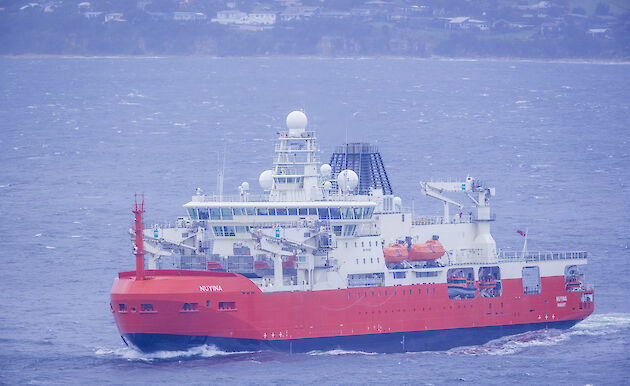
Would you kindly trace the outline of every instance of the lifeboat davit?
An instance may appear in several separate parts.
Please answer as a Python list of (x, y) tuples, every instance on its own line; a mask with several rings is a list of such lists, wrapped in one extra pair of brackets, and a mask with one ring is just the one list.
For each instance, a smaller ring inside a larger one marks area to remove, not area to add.
[(386, 264), (391, 264), (400, 263), (408, 259), (409, 255), (407, 246), (403, 244), (393, 244), (392, 246), (383, 249), (383, 252)]
[(437, 240), (430, 240), (422, 244), (414, 244), (410, 247), (408, 252), (408, 256), (411, 261), (429, 261), (438, 259), (444, 255), (445, 251), (442, 244)]

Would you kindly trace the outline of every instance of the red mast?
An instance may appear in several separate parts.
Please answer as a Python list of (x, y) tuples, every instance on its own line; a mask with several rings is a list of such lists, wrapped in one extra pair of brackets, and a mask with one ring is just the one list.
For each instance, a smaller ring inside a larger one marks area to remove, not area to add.
[(142, 194), (142, 201), (139, 207), (136, 194), (134, 197), (135, 199), (135, 206), (132, 211), (135, 215), (135, 232), (136, 238), (135, 242), (134, 253), (136, 256), (136, 280), (143, 280), (145, 276), (144, 262), (144, 258), (143, 237), (142, 213), (144, 213), (144, 194)]

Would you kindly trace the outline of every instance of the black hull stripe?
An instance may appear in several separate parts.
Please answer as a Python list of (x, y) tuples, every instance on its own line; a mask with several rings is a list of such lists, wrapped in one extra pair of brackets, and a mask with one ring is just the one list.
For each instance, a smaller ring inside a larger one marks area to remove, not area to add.
[(491, 340), (510, 335), (547, 328), (564, 329), (570, 328), (581, 320), (564, 321), (454, 329), (358, 335), (280, 340), (264, 340), (167, 334), (131, 333), (123, 335), (123, 341), (145, 352), (186, 350), (193, 347), (204, 345), (214, 345), (220, 350), (228, 352), (271, 350), (276, 351), (294, 352), (325, 351), (339, 349), (351, 351), (390, 353), (397, 352), (437, 351), (446, 350), (456, 347), (483, 344)]

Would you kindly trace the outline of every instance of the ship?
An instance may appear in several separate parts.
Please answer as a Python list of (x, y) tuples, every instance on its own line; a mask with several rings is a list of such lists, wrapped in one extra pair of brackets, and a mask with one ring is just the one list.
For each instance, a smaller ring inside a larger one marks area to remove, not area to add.
[[(456, 181), (418, 181), (419, 192), (443, 204), (443, 214), (419, 217), (395, 195), (378, 147), (367, 143), (346, 143), (336, 148), (328, 163), (321, 163), (316, 132), (307, 130), (308, 119), (302, 111), (293, 111), (286, 117), (286, 129), (279, 131), (273, 154), (273, 168), (263, 171), (258, 178), (262, 193), (252, 193), (248, 182), (242, 182), (233, 196), (223, 195), (223, 168), (219, 168), (217, 193), (206, 194), (198, 187), (189, 203), (184, 204), (184, 215), (171, 224), (143, 224), (144, 196), (134, 204), (135, 224), (130, 231), (136, 263), (136, 271), (120, 272), (111, 289), (110, 309), (124, 343), (140, 351), (183, 350), (206, 344), (228, 352), (271, 350), (291, 352), (327, 351), (336, 349), (382, 353), (449, 349), (460, 346), (478, 345), (503, 336), (544, 329), (567, 329), (591, 315), (594, 309), (594, 289), (585, 282), (584, 266), (588, 259), (585, 251), (528, 251), (525, 232), (524, 250), (499, 251), (489, 228), (497, 220), (489, 205), (497, 191), (471, 175)], [(466, 210), (460, 199), (468, 200), (471, 210)]]

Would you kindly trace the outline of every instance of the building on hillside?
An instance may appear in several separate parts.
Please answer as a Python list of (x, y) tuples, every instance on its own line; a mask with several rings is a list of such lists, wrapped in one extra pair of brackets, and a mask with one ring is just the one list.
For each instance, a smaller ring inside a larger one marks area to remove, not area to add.
[(173, 20), (176, 21), (183, 21), (187, 22), (192, 21), (202, 21), (207, 19), (206, 15), (204, 13), (198, 12), (174, 12), (173, 15)]
[(104, 20), (105, 23), (112, 22), (124, 22), (127, 20), (123, 19), (123, 13), (117, 12), (112, 12), (114, 13), (109, 13), (105, 15)]
[(319, 7), (308, 7), (288, 7), (279, 14), (280, 20), (285, 21), (289, 21), (302, 20), (310, 18), (319, 14), (320, 10)]
[(211, 19), (211, 22), (218, 23), (223, 25), (234, 24), (247, 24), (248, 20), (248, 16), (247, 13), (240, 11), (236, 9), (232, 9), (228, 10), (218, 11), (216, 17)]

